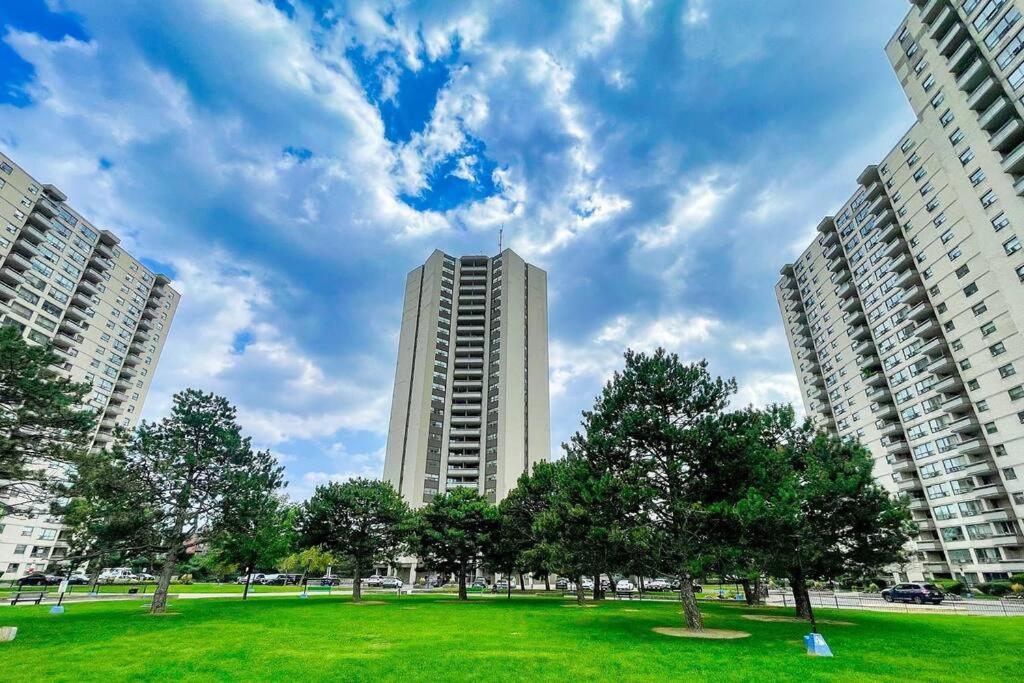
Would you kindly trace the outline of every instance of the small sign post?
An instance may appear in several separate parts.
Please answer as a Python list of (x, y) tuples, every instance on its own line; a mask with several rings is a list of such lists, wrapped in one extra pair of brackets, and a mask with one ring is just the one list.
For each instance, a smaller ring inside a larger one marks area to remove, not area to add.
[(58, 603), (51, 608), (50, 613), (53, 614), (63, 614), (65, 610), (62, 604), (63, 598), (67, 591), (69, 586), (69, 582), (67, 578), (62, 579), (58, 587)]

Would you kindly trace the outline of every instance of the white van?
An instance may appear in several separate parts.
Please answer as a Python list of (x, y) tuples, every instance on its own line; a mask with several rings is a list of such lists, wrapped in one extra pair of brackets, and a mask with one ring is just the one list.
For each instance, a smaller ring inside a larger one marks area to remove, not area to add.
[(130, 581), (137, 581), (138, 577), (128, 568), (122, 567), (120, 568), (106, 568), (102, 570), (98, 577), (101, 582)]

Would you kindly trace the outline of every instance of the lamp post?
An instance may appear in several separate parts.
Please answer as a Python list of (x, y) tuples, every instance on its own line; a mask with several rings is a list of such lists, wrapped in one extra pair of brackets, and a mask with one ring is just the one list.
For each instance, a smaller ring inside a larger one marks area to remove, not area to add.
[(965, 596), (968, 600), (973, 598), (972, 588), (967, 574), (964, 568), (965, 562), (961, 559), (956, 563), (960, 570), (966, 590)]

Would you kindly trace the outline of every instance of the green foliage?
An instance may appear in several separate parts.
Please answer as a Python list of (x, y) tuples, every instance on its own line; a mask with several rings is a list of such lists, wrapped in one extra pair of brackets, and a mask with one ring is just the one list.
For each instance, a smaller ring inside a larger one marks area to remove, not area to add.
[(963, 595), (966, 591), (966, 586), (961, 580), (947, 579), (938, 579), (933, 582), (940, 587), (944, 592), (955, 595)]
[(1012, 592), (1012, 585), (1011, 581), (1005, 580), (1000, 580), (981, 583), (977, 587), (978, 590), (985, 594), (996, 597), (1002, 597)]
[(277, 467), (268, 454), (254, 452), (249, 439), (242, 436), (235, 409), (225, 398), (188, 388), (173, 397), (170, 415), (155, 423), (143, 422), (124, 443), (118, 443), (111, 453), (116, 467), (123, 469), (131, 480), (142, 483), (141, 498), (148, 501), (148, 514), (145, 520), (155, 541), (152, 550), (160, 555), (163, 568), (152, 604), (152, 612), (164, 612), (168, 585), (173, 569), (189, 548), (210, 543), (220, 531), (232, 525), (224, 516), (230, 508), (229, 501), (252, 496), (262, 485), (273, 491), (280, 478), (249, 476), (253, 472), (266, 474)]
[(337, 565), (337, 560), (334, 555), (319, 546), (311, 546), (299, 552), (289, 555), (281, 560), (279, 565), (282, 570), (289, 573), (300, 573), (307, 576), (320, 575)]
[(0, 507), (0, 512), (28, 514), (41, 503), (48, 504), (54, 493), (54, 485), (60, 482), (54, 471), (62, 472), (73, 466), (87, 451), (96, 422), (93, 411), (82, 407), (91, 388), (88, 384), (73, 382), (57, 374), (52, 367), (61, 362), (51, 348), (30, 344), (23, 339), (18, 327), (3, 324), (0, 328), (0, 500), (4, 501)]
[(186, 573), (178, 577), (178, 582), (184, 585), (191, 585), (193, 582), (193, 575)]
[(427, 569), (446, 575), (455, 574), (459, 582), (459, 594), (461, 599), (466, 599), (465, 582), (466, 574), (479, 564), (484, 553), (499, 530), (499, 518), (497, 508), (489, 503), (475, 491), (467, 488), (457, 488), (436, 496), (426, 505), (419, 510), (411, 527), (410, 543), (412, 551)]
[(354, 479), (343, 483), (332, 482), (317, 487), (313, 495), (301, 506), (297, 522), (298, 533), (303, 546), (321, 548), (340, 558), (345, 558), (352, 567), (354, 576), (354, 595), (358, 600), (361, 590), (361, 578), (378, 562), (392, 561), (404, 547), (408, 531), (411, 513), (406, 503), (390, 483), (363, 479)]

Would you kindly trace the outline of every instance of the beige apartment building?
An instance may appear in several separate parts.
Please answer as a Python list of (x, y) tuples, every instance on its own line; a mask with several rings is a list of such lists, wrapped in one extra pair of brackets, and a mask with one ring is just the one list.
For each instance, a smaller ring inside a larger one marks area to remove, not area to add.
[(1024, 24), (1021, 0), (931, 0), (915, 2), (885, 49), (918, 120), (885, 158), (864, 168), (851, 199), (819, 224), (817, 237), (794, 263), (784, 266), (776, 289), (806, 409), (829, 430), (864, 442), (875, 456), (877, 477), (893, 491), (906, 494), (920, 531), (914, 542), (915, 561), (897, 571), (905, 579), (964, 577), (974, 583), (1024, 572), (1024, 342), (1024, 198)]
[[(137, 423), (180, 296), (170, 287), (168, 277), (153, 272), (121, 248), (117, 235), (92, 225), (66, 203), (67, 197), (56, 187), (36, 181), (7, 156), (0, 154), (0, 295), (0, 324), (16, 326), (31, 343), (52, 344), (61, 361), (57, 370), (76, 381), (92, 383), (93, 390), (86, 401), (100, 416), (91, 447), (101, 449), (112, 441), (115, 426), (132, 427)], [(10, 580), (34, 571), (43, 571), (50, 562), (64, 556), (60, 521), (41, 508), (33, 517), (0, 517), (0, 580)]]
[(546, 274), (507, 248), (496, 257), (474, 256), (455, 257), (436, 251), (407, 277), (394, 391), (387, 443), (384, 475), (414, 507), (423, 505), (436, 494), (457, 487), (473, 488), (493, 502), (499, 502), (516, 484), (517, 478), (537, 461), (549, 459), (550, 439)]

